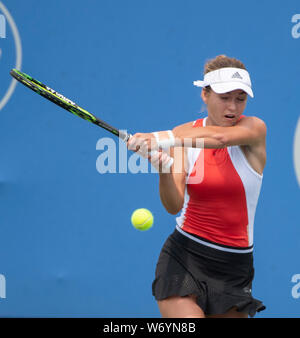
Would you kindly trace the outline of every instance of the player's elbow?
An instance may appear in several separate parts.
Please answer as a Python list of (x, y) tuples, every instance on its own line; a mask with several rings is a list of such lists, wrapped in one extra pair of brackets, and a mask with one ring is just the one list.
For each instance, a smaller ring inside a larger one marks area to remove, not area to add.
[(172, 215), (176, 215), (180, 212), (181, 208), (175, 208), (177, 209), (173, 208), (175, 209), (168, 209), (167, 212)]
[(164, 203), (164, 201), (162, 201), (164, 206), (164, 207), (168, 213), (172, 215), (176, 215), (181, 211), (183, 204), (183, 203), (181, 204), (177, 203), (179, 204), (171, 203), (173, 204), (169, 203)]

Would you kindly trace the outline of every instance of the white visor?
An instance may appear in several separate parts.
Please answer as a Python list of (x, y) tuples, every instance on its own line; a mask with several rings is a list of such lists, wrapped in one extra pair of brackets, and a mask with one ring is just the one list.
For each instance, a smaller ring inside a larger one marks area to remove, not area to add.
[(251, 88), (251, 82), (249, 74), (246, 70), (240, 68), (224, 67), (226, 68), (221, 68), (217, 70), (209, 72), (205, 75), (203, 81), (194, 81), (193, 84), (198, 87), (203, 87), (210, 86), (214, 92), (220, 94), (228, 92), (235, 90), (240, 89), (244, 91), (253, 98), (254, 96), (253, 92)]

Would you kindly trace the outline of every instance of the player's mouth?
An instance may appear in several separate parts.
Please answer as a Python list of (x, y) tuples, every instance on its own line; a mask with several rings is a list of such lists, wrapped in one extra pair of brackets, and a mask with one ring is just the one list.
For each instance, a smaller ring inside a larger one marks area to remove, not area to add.
[(226, 114), (225, 117), (226, 119), (231, 120), (232, 120), (236, 117), (235, 114)]

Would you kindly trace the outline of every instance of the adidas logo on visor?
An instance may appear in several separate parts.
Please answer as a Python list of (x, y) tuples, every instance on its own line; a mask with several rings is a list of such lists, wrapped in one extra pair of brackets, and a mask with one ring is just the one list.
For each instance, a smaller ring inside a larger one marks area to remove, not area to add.
[(240, 76), (239, 72), (237, 72), (233, 74), (232, 77), (233, 78), (238, 78), (242, 80), (243, 79), (241, 75)]

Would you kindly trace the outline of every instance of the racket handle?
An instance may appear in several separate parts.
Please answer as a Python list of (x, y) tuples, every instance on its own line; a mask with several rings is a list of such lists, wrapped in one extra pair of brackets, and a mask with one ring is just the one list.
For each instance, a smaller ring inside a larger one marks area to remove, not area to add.
[(132, 135), (131, 134), (126, 132), (127, 131), (119, 131), (119, 135), (118, 135), (126, 144)]

